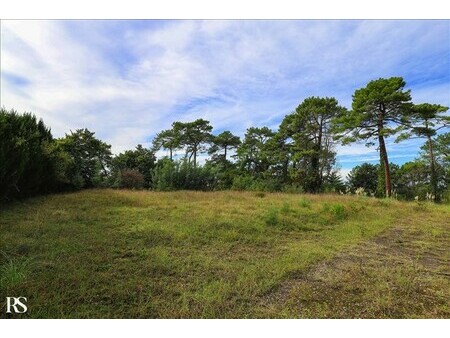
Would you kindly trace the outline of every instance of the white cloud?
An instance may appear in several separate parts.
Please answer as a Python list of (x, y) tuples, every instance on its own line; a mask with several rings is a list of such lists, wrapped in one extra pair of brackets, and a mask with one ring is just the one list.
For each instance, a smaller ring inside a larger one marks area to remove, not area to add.
[[(413, 83), (413, 99), (449, 105), (448, 28), (443, 22), (377, 21), (184, 21), (161, 22), (111, 22), (95, 21), (77, 22), (47, 21), (2, 21), (2, 50), (1, 104), (9, 108), (34, 112), (50, 126), (55, 136), (61, 136), (70, 130), (87, 127), (113, 146), (114, 152), (132, 149), (139, 143), (147, 145), (151, 137), (177, 120), (209, 119), (216, 130), (229, 129), (242, 136), (247, 127), (267, 125), (273, 128), (307, 96), (336, 96), (343, 105), (350, 106), (352, 92), (375, 77), (403, 75)], [(376, 149), (356, 144), (349, 147), (338, 147), (339, 159), (352, 161), (359, 156), (377, 156)], [(3, 76), (5, 72), (26, 78), (29, 83), (25, 86), (14, 85)], [(440, 73), (448, 82), (437, 82), (435, 78)]]

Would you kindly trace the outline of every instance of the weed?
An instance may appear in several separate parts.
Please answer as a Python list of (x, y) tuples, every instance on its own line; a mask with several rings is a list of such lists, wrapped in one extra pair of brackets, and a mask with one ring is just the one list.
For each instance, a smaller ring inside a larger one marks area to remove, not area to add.
[(0, 266), (0, 289), (7, 289), (21, 283), (25, 280), (31, 265), (30, 263), (30, 259), (26, 259), (19, 257), (15, 258), (7, 258), (7, 262)]
[(309, 199), (303, 198), (299, 201), (299, 206), (303, 208), (311, 208), (311, 201)]
[(346, 214), (346, 211), (344, 205), (337, 203), (338, 204), (333, 204), (330, 208), (331, 213), (334, 215), (336, 219), (341, 219), (345, 218)]
[(284, 202), (282, 208), (281, 207), (281, 212), (284, 214), (288, 214), (291, 210), (290, 206), (288, 202)]
[(267, 225), (271, 226), (275, 226), (279, 223), (278, 210), (272, 207), (272, 208), (269, 209), (265, 217), (266, 226)]

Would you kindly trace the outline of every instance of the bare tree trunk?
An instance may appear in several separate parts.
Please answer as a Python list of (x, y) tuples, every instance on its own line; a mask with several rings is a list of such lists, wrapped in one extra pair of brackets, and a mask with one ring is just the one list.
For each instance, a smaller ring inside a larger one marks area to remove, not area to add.
[(385, 181), (385, 196), (387, 197), (391, 197), (391, 183), (390, 170), (387, 152), (385, 144), (384, 136), (379, 134), (378, 136), (379, 140), (380, 155), (384, 167)]
[(434, 155), (433, 150), (432, 140), (430, 136), (428, 136), (429, 149), (430, 157), (431, 180), (432, 195), (433, 194), (434, 195), (434, 199), (435, 201), (439, 201), (439, 197), (437, 191), (437, 177), (436, 172)]

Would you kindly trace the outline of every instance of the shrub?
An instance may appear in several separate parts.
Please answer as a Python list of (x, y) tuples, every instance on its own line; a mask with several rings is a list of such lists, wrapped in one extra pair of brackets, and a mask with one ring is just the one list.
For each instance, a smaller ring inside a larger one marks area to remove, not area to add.
[(152, 170), (152, 177), (153, 187), (155, 190), (166, 191), (181, 189), (192, 190), (214, 190), (215, 186), (215, 179), (214, 172), (209, 168), (205, 166), (194, 166), (186, 160), (176, 161), (172, 161), (168, 159), (163, 159), (158, 162), (155, 169)]
[(290, 209), (291, 211), (290, 206), (288, 202), (284, 202), (283, 205), (282, 210), (281, 208), (281, 212), (285, 214), (289, 213)]
[(131, 189), (142, 189), (144, 185), (145, 182), (144, 175), (141, 173), (136, 169), (125, 169), (120, 171), (120, 181), (119, 186), (120, 188)]
[(278, 224), (279, 220), (278, 215), (278, 210), (274, 209), (276, 208), (272, 208), (270, 209), (269, 209), (266, 215), (265, 220), (266, 224), (270, 226), (274, 226)]
[(299, 194), (304, 193), (304, 190), (302, 186), (297, 184), (286, 184), (282, 186), (282, 191), (286, 193), (297, 193)]
[(341, 219), (345, 217), (346, 215), (345, 208), (342, 204), (336, 203), (338, 204), (333, 204), (330, 209), (331, 213), (338, 219)]
[(243, 175), (239, 175), (241, 176), (237, 176), (233, 179), (232, 188), (234, 190), (250, 190), (254, 182), (254, 178), (251, 176)]
[(299, 205), (304, 208), (309, 208), (311, 207), (311, 203), (310, 200), (306, 199), (307, 198), (303, 198), (299, 201)]

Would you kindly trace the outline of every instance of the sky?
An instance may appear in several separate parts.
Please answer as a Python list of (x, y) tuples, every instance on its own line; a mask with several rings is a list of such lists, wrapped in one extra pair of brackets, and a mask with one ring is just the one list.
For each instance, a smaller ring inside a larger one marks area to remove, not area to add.
[[(113, 154), (141, 145), (148, 146), (157, 132), (169, 128), (174, 121), (191, 121), (201, 117), (212, 122), (214, 135), (227, 129), (242, 137), (249, 126), (267, 126), (276, 130), (283, 118), (309, 96), (335, 97), (341, 105), (351, 109), (352, 93), (372, 80), (394, 76), (403, 77), (415, 103), (429, 102), (450, 106), (450, 20), (133, 20), (95, 20), (9, 21), (1, 20), (1, 107), (34, 113), (50, 127), (54, 137), (61, 137), (72, 130), (85, 127), (95, 132), (97, 137), (112, 145)], [(378, 163), (377, 148), (355, 143), (349, 146), (337, 146), (336, 151), (341, 174), (345, 177), (351, 168), (364, 162)], [(401, 164), (416, 157), (423, 140), (411, 140), (396, 144), (389, 138), (387, 144), (390, 161)]]

